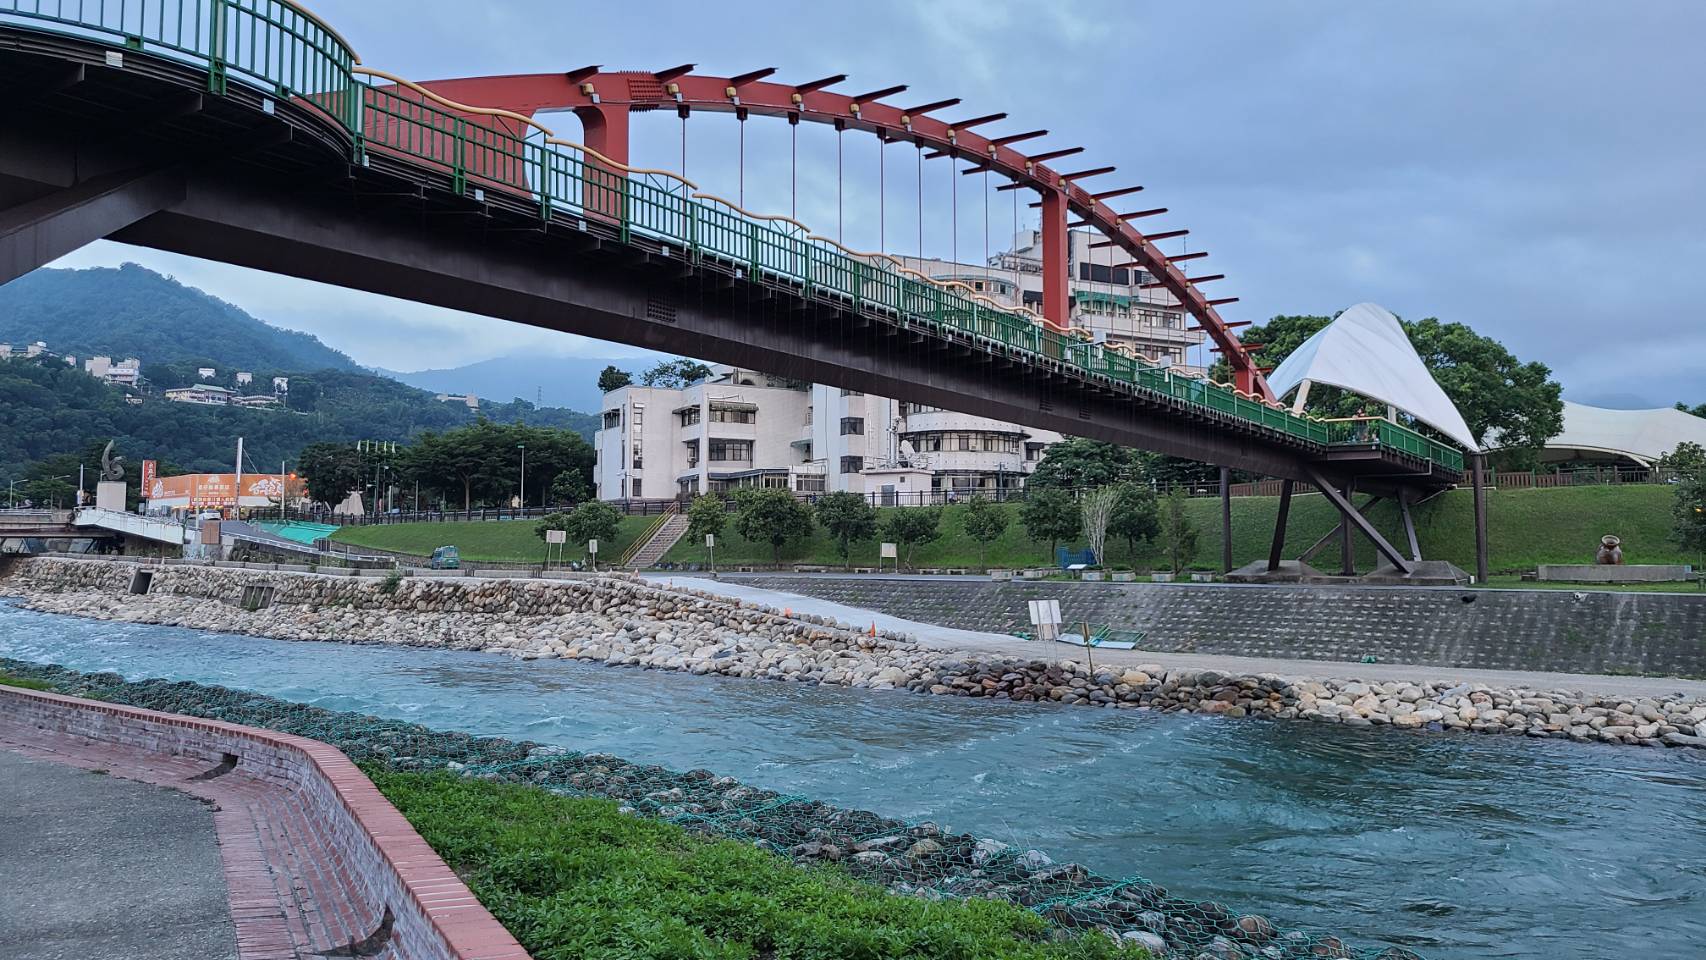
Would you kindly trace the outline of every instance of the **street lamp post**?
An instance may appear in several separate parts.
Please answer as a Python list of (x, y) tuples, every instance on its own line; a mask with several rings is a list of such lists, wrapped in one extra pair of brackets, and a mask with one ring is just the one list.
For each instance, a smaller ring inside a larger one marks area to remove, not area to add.
[(525, 455), (527, 446), (523, 443), (516, 445), (520, 451), (520, 495), (519, 500), (523, 512), (527, 508), (525, 493), (525, 470), (526, 464)]
[(25, 481), (17, 480), (10, 480), (8, 488), (8, 509), (15, 509), (15, 504), (14, 489), (17, 484)]

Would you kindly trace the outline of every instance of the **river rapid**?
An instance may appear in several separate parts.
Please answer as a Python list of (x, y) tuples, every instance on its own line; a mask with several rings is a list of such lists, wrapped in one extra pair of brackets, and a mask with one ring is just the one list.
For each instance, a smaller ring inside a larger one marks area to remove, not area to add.
[(292, 642), (57, 616), (0, 604), (0, 655), (94, 671), (222, 684), (325, 707), (403, 719), (441, 729), (540, 741), (683, 769), (703, 767), (759, 785), (897, 817), (928, 819), (1074, 860), (1110, 875), (1142, 874), (1182, 896), (1221, 901), (1288, 926), (1337, 932), (1362, 945), (1401, 944), (1435, 959), (1706, 956), (1706, 754), (1688, 750), (1634, 750), (1565, 741), (1459, 735), (1411, 736), (1317, 725), (1103, 710), (732, 679), (428, 649)]

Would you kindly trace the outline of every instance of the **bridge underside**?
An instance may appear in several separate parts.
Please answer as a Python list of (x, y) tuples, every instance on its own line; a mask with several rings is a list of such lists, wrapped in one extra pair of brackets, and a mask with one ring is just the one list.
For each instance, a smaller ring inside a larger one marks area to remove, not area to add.
[[(221, 96), (205, 95), (206, 74), (180, 64), (129, 53), (122, 71), (106, 67), (102, 46), (79, 40), (0, 28), (0, 259), (2, 283), (98, 238), (110, 239), (914, 402), (1094, 438), (1280, 478), (1393, 496), (1438, 490), (1459, 480), (1421, 459), (1377, 447), (1330, 450), (1165, 397), (1131, 389), (1034, 356), (999, 350), (791, 285), (752, 280), (735, 263), (684, 260), (680, 251), (626, 235), (615, 225), (559, 211), (544, 219), (530, 198), (496, 191), (457, 193), (445, 175), (371, 151), (365, 164), (351, 164), (346, 133), (315, 112), (235, 83)], [(1402, 568), (1407, 561), (1346, 505), (1346, 516)]]

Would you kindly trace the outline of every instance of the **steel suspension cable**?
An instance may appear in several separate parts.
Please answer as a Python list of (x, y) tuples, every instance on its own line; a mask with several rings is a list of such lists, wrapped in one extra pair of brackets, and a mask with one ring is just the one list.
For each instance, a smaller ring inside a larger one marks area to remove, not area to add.
[(744, 190), (744, 143), (745, 117), (737, 115), (737, 120), (739, 133), (738, 140), (739, 144), (738, 151), (739, 156), (738, 163), (739, 168), (738, 183), (738, 203), (741, 207), (745, 207)]
[(990, 256), (989, 229), (989, 188), (988, 181), (989, 169), (986, 165), (982, 173), (983, 189), (983, 211), (984, 271), (986, 279), (986, 288), (991, 275), (989, 262)]
[(917, 184), (918, 190), (917, 213), (918, 220), (917, 229), (918, 238), (917, 242), (918, 256), (920, 261), (919, 268), (923, 269), (924, 248), (923, 243), (923, 160), (924, 148), (921, 140), (917, 145)]
[(797, 142), (798, 120), (797, 115), (792, 115), (790, 119), (791, 145), (790, 196), (790, 217), (797, 220), (798, 213), (797, 208)]
[(843, 153), (844, 129), (838, 125), (837, 130), (837, 223), (838, 227), (837, 242), (844, 243), (843, 213)]
[(877, 250), (886, 254), (886, 137), (880, 130), (878, 134), (879, 154), (879, 242)]
[(958, 229), (957, 224), (957, 155), (950, 153), (949, 175), (951, 190), (951, 222), (952, 230), (950, 259), (954, 266), (953, 270), (957, 274), (959, 264), (957, 252)]

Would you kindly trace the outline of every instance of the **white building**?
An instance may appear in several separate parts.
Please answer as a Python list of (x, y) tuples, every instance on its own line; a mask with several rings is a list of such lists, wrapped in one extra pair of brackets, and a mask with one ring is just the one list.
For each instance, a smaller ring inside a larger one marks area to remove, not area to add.
[(108, 383), (124, 386), (135, 386), (140, 378), (140, 360), (133, 357), (117, 362), (106, 356), (93, 356), (84, 361), (84, 369), (89, 375)]
[(235, 375), (235, 383), (240, 386), (252, 384), (253, 376), (252, 372), (244, 371), (238, 371)]
[(289, 390), (289, 378), (284, 376), (275, 376), (272, 380), (274, 394), (277, 395), (287, 394)]
[(211, 367), (200, 367), (197, 371), (199, 378), (204, 381), (212, 380), (216, 374), (215, 368)]
[[(1071, 325), (1085, 328), (1111, 342), (1122, 343), (1154, 361), (1175, 367), (1188, 376), (1199, 377), (1207, 373), (1204, 365), (1191, 363), (1190, 348), (1202, 343), (1206, 337), (1175, 298), (1162, 289), (1145, 289), (1155, 278), (1141, 269), (1125, 267), (1130, 255), (1113, 247), (1095, 248), (1100, 235), (1087, 231), (1069, 232)], [(992, 256), (988, 265), (961, 264), (939, 259), (899, 257), (904, 266), (937, 280), (962, 282), (977, 293), (1003, 304), (1024, 306), (1040, 313), (1042, 304), (1041, 240), (1039, 231), (1031, 230), (1016, 235), (1012, 250)]]
[(435, 399), (440, 402), (461, 403), (471, 410), (477, 410), (479, 403), (477, 396), (472, 394), (466, 395), (460, 395), (443, 393), (435, 394)]
[(734, 368), (718, 367), (712, 378), (679, 389), (630, 385), (604, 395), (601, 426), (595, 436), (595, 482), (600, 499), (661, 499), (750, 485), (781, 488), (803, 495), (845, 490), (874, 495), (881, 501), (904, 504), (1017, 487), (1058, 434), (819, 385), (808, 385)]
[(174, 402), (196, 403), (208, 405), (227, 405), (230, 401), (233, 392), (221, 386), (206, 384), (199, 384), (195, 386), (169, 389), (164, 392), (165, 399)]

